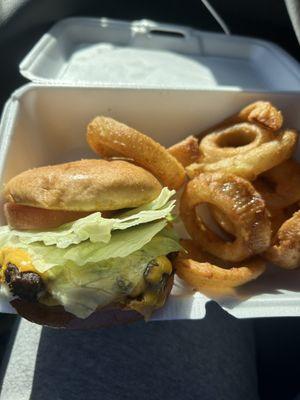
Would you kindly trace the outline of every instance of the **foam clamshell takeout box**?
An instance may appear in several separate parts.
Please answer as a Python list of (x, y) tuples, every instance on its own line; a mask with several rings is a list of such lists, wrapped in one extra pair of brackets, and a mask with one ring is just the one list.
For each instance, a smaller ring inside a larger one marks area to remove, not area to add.
[[(261, 40), (197, 31), (179, 26), (160, 24), (144, 20), (130, 23), (105, 19), (71, 18), (57, 23), (33, 48), (20, 65), (20, 72), (32, 82), (15, 91), (6, 104), (0, 126), (0, 173), (1, 185), (16, 174), (33, 167), (85, 158), (94, 158), (94, 154), (88, 150), (85, 138), (86, 125), (94, 116), (103, 114), (121, 121), (147, 134), (167, 146), (174, 144), (188, 135), (198, 133), (255, 100), (265, 99), (272, 102), (281, 109), (288, 125), (300, 130), (300, 69), (297, 62), (277, 46)], [(265, 274), (257, 280), (247, 285), (247, 295), (242, 298), (225, 298), (218, 301), (222, 308), (238, 318), (277, 316), (300, 316), (300, 270), (286, 271), (270, 266)], [(205, 305), (210, 299), (199, 293), (194, 293), (177, 278), (167, 305), (153, 315), (152, 319), (162, 320), (179, 319), (199, 319), (205, 317)], [(4, 299), (0, 299), (0, 312), (15, 312)], [(1, 224), (6, 223), (1, 214)], [(300, 148), (296, 153), (300, 160)], [(182, 227), (177, 227), (183, 234)]]

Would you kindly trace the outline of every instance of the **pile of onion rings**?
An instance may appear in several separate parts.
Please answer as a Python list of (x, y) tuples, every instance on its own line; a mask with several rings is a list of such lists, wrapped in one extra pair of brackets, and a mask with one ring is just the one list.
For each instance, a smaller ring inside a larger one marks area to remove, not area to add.
[[(211, 288), (233, 288), (244, 284), (262, 274), (265, 268), (264, 259), (286, 269), (300, 268), (300, 210), (300, 164), (291, 159), (296, 147), (298, 136), (297, 132), (283, 127), (283, 117), (281, 112), (269, 102), (260, 101), (250, 104), (232, 116), (195, 136), (199, 141), (199, 158), (193, 162), (191, 157), (184, 163), (189, 181), (184, 188), (180, 205), (180, 215), (187, 231), (192, 239), (182, 243), (187, 252), (180, 253), (176, 260), (177, 274), (195, 289), (204, 292)], [(209, 215), (208, 222), (206, 217), (199, 212), (199, 206), (206, 207), (206, 211)], [(228, 266), (228, 262), (236, 264)]]

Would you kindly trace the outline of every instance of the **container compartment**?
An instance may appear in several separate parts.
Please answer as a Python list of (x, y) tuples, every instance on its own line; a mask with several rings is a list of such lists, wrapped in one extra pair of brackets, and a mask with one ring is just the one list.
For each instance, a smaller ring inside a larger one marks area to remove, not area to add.
[[(69, 161), (86, 157), (91, 158), (96, 157), (88, 148), (85, 139), (85, 129), (88, 122), (94, 117), (101, 114), (113, 117), (149, 135), (166, 146), (170, 145), (190, 134), (195, 134), (234, 112), (254, 100), (269, 99), (282, 110), (287, 126), (300, 129), (300, 116), (298, 109), (300, 93), (268, 93), (220, 91), (156, 90), (112, 89), (37, 86), (30, 84), (15, 92), (4, 113), (0, 129), (0, 152), (2, 156), (0, 166), (1, 184), (20, 172), (32, 167)], [(224, 299), (218, 303), (232, 315), (242, 318), (276, 316), (300, 316), (300, 270), (288, 271), (270, 267), (265, 275), (247, 286), (248, 299), (240, 300)], [(154, 315), (153, 319), (196, 319), (203, 318), (205, 314), (205, 303), (210, 300), (200, 293), (194, 294), (177, 280), (167, 305)], [(13, 312), (4, 301), (0, 299), (0, 312)], [(300, 159), (300, 150), (298, 149), (298, 159)]]

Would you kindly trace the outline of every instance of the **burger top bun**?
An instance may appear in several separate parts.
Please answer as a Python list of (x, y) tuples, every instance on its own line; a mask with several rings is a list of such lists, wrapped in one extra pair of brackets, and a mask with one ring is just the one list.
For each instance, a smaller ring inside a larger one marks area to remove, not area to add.
[(78, 211), (83, 212), (108, 211), (138, 207), (157, 198), (162, 188), (158, 180), (150, 173), (142, 168), (128, 162), (121, 160), (108, 161), (104, 160), (88, 159), (56, 165), (36, 168), (25, 171), (11, 179), (4, 188), (4, 195), (7, 202), (50, 210)]

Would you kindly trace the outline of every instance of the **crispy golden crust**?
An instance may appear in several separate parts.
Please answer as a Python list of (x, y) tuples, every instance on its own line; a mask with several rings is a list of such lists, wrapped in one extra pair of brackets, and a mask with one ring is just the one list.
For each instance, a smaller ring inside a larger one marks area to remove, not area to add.
[(241, 263), (235, 264), (227, 268), (223, 268), (216, 264), (219, 260), (212, 260), (209, 255), (199, 250), (191, 240), (182, 240), (181, 243), (187, 253), (181, 252), (177, 257), (175, 261), (175, 269), (178, 276), (196, 290), (204, 291), (214, 289), (225, 289), (234, 288), (245, 284), (250, 281), (255, 279), (265, 271), (265, 263), (261, 258), (257, 257)]
[(198, 163), (194, 163), (188, 166), (186, 170), (188, 175), (191, 179), (196, 176), (207, 171), (211, 173), (220, 171), (233, 174), (249, 180), (255, 180), (258, 175), (278, 165), (289, 158), (290, 158), (296, 146), (298, 136), (296, 132), (291, 130), (287, 130), (278, 134), (273, 140), (263, 143), (259, 146), (250, 150), (246, 153), (236, 155), (232, 157), (222, 159), (218, 161), (209, 163), (204, 162)]
[(93, 150), (102, 157), (127, 157), (150, 172), (160, 180), (163, 184), (171, 189), (177, 189), (185, 182), (185, 172), (183, 166), (162, 146), (149, 137), (111, 118), (103, 117), (97, 117), (88, 125), (87, 132), (87, 139), (88, 143)]
[(197, 139), (193, 136), (189, 136), (180, 142), (168, 148), (168, 152), (174, 157), (185, 167), (198, 160), (200, 156), (199, 146), (198, 139)]
[[(38, 302), (34, 303), (25, 300), (15, 299), (10, 302), (20, 316), (34, 323), (56, 328), (77, 329), (81, 329), (85, 330), (94, 329), (129, 323), (143, 318), (143, 315), (134, 310), (130, 309), (130, 302), (127, 309), (124, 305), (116, 304), (110, 305), (104, 308), (97, 310), (86, 319), (81, 319), (68, 312), (61, 306), (47, 306)], [(172, 273), (169, 278), (164, 291), (165, 298), (168, 297), (172, 289), (174, 277)]]
[(226, 158), (247, 153), (248, 151), (258, 147), (263, 143), (267, 142), (273, 139), (274, 135), (271, 131), (250, 123), (239, 123), (221, 130), (218, 130), (207, 135), (200, 141), (200, 150), (204, 157), (204, 162), (214, 162)]
[(54, 210), (81, 211), (91, 212), (96, 211), (108, 211), (136, 207), (151, 201), (158, 196), (162, 188), (157, 179), (148, 172), (141, 168), (125, 161), (87, 160), (82, 160), (68, 163), (31, 169), (20, 174), (10, 180), (5, 187), (4, 194), (7, 201), (18, 204), (29, 206)]
[(279, 110), (269, 102), (263, 101), (258, 101), (249, 105), (242, 109), (238, 115), (241, 120), (245, 120), (254, 123), (258, 124), (268, 129), (275, 131), (279, 130), (282, 126), (283, 122), (282, 112)]
[(287, 269), (294, 269), (300, 267), (300, 211), (296, 211), (293, 216), (282, 224), (274, 238), (273, 244), (264, 254), (267, 259), (278, 266)]
[(237, 113), (231, 116), (200, 133), (197, 137), (201, 138), (205, 135), (218, 130), (224, 129), (235, 124), (241, 123), (245, 122), (252, 123), (259, 125), (274, 132), (280, 130), (282, 126), (283, 122), (283, 117), (281, 111), (269, 102), (265, 101), (258, 101), (250, 104)]
[[(229, 261), (241, 261), (253, 255), (258, 254), (264, 251), (269, 247), (271, 238), (271, 226), (266, 207), (262, 198), (249, 182), (236, 176), (224, 173), (216, 173), (212, 174), (206, 173), (195, 178), (187, 184), (181, 199), (180, 210), (180, 214), (183, 221), (188, 232), (196, 243), (204, 250), (222, 259)], [(233, 241), (226, 241), (221, 238), (205, 225), (200, 216), (197, 215), (196, 208), (198, 205), (207, 203), (211, 204), (219, 208), (231, 221), (234, 227), (234, 235), (235, 237)]]
[(299, 201), (300, 201), (300, 164), (293, 160), (288, 160), (283, 163), (267, 171), (259, 176), (257, 180), (253, 182), (254, 186), (264, 199), (268, 207), (276, 209), (280, 209), (285, 208)]

